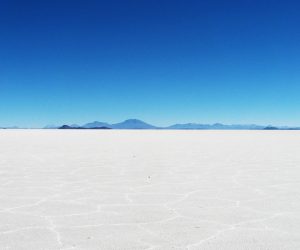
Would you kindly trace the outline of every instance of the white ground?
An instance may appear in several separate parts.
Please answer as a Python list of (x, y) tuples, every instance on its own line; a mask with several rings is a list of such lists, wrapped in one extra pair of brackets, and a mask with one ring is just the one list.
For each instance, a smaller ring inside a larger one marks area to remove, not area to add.
[(0, 250), (93, 250), (124, 250), (145, 249), (158, 250), (183, 249), (196, 250), (300, 250), (300, 131), (125, 131), (32, 130), (0, 130)]

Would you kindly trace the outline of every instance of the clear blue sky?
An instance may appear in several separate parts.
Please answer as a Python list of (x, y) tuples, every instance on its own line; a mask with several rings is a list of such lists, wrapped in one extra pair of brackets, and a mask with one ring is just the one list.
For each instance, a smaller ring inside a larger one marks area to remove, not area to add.
[(30, 1), (0, 0), (0, 126), (16, 125), (23, 126), (43, 126), (47, 124), (82, 123), (95, 120), (115, 122), (130, 118), (138, 118), (157, 125), (167, 125), (173, 123), (191, 122), (208, 123), (218, 122), (229, 123), (250, 123), (282, 125), (300, 125), (300, 5), (299, 1), (255, 0), (206, 1), (198, 0), (113, 0), (109, 1), (93, 0), (42, 0)]

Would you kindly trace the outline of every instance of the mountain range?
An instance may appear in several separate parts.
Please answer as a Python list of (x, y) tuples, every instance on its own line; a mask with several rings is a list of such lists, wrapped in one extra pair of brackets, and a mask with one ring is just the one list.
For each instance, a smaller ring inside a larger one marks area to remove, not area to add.
[[(165, 127), (161, 127), (150, 124), (138, 119), (129, 119), (118, 123), (111, 123), (96, 121), (87, 123), (82, 125), (74, 124), (68, 125), (66, 124), (58, 126), (54, 125), (47, 125), (42, 129), (159, 129), (164, 130), (162, 129), (173, 130), (300, 130), (300, 127), (280, 126), (276, 127), (271, 125), (263, 126), (265, 125), (247, 124), (231, 124), (213, 123), (215, 124), (189, 123), (175, 124)], [(10, 126), (12, 127), (0, 127), (0, 129), (18, 129), (22, 127)]]
[(279, 130), (277, 129), (286, 130), (300, 130), (300, 127), (277, 127), (269, 125), (267, 126), (252, 124), (234, 124), (228, 125), (220, 123), (210, 124), (193, 123), (175, 124), (170, 126), (164, 127), (160, 127), (152, 125), (141, 120), (135, 119), (129, 119), (119, 123), (115, 123), (111, 124), (106, 122), (102, 122), (96, 121), (84, 124), (85, 125), (80, 126), (76, 124), (71, 125), (55, 126), (54, 125), (50, 126), (46, 126), (45, 128), (78, 129), (159, 129), (182, 130)]
[(159, 129), (158, 127), (154, 126), (140, 120), (136, 119), (129, 119), (119, 123), (110, 124), (106, 122), (102, 122), (96, 121), (88, 123), (85, 124), (81, 126), (75, 125), (64, 125), (58, 128), (64, 128), (65, 130), (66, 126), (67, 126), (71, 128), (75, 128), (90, 129), (102, 128), (119, 129)]

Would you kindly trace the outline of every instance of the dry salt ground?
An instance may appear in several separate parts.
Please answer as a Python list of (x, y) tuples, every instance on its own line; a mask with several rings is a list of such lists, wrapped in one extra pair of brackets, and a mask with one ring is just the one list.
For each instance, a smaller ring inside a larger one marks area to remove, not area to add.
[(163, 131), (89, 130), (0, 130), (0, 250), (138, 250), (142, 249), (155, 250), (183, 249), (194, 250), (300, 250), (300, 131)]

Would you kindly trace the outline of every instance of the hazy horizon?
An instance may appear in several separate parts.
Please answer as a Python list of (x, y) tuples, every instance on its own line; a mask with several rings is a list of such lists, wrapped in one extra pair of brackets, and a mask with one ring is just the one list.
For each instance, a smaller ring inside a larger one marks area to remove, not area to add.
[(59, 127), (65, 125), (82, 127), (90, 123), (100, 122), (101, 123), (106, 123), (109, 125), (113, 125), (127, 121), (133, 120), (137, 120), (153, 126), (156, 128), (166, 128), (170, 127), (174, 125), (184, 125), (188, 124), (199, 125), (206, 125), (210, 126), (218, 124), (228, 126), (237, 126), (242, 125), (240, 126), (254, 125), (264, 127), (272, 126), (280, 128), (285, 128), (283, 127), (292, 128), (299, 128), (300, 126), (295, 125), (277, 124), (278, 125), (269, 123), (268, 124), (248, 123), (232, 123), (214, 122), (210, 123), (206, 122), (192, 122), (188, 121), (184, 122), (177, 122), (171, 123), (164, 125), (159, 125), (155, 123), (150, 122), (146, 120), (142, 120), (138, 118), (128, 118), (126, 119), (125, 119), (113, 122), (101, 120), (95, 120), (87, 121), (82, 123), (72, 122), (65, 122), (54, 124), (56, 123), (51, 123), (45, 124), (42, 126), (20, 126), (16, 125), (2, 126), (0, 123), (0, 128), (10, 128), (14, 127), (19, 128), (36, 128)]
[(216, 121), (212, 120), (211, 122), (201, 121), (192, 121), (186, 120), (170, 122), (162, 123), (156, 123), (145, 119), (141, 119), (136, 117), (128, 117), (130, 118), (125, 118), (118, 120), (112, 120), (112, 121), (100, 119), (93, 119), (77, 122), (78, 121), (68, 120), (63, 120), (56, 122), (37, 123), (37, 125), (24, 124), (18, 123), (20, 124), (13, 124), (6, 122), (0, 123), (0, 128), (3, 127), (9, 127), (32, 128), (42, 128), (49, 125), (53, 126), (70, 125), (76, 124), (80, 126), (92, 122), (103, 122), (111, 124), (122, 122), (129, 119), (137, 119), (152, 125), (154, 125), (158, 127), (167, 127), (176, 124), (185, 124), (189, 123), (196, 124), (208, 124), (210, 125), (219, 123), (225, 125), (253, 125), (268, 126), (285, 127), (283, 126), (292, 127), (300, 127), (300, 124), (292, 124), (277, 123), (267, 122), (263, 123), (255, 122), (248, 121), (250, 122), (224, 122), (216, 120)]

